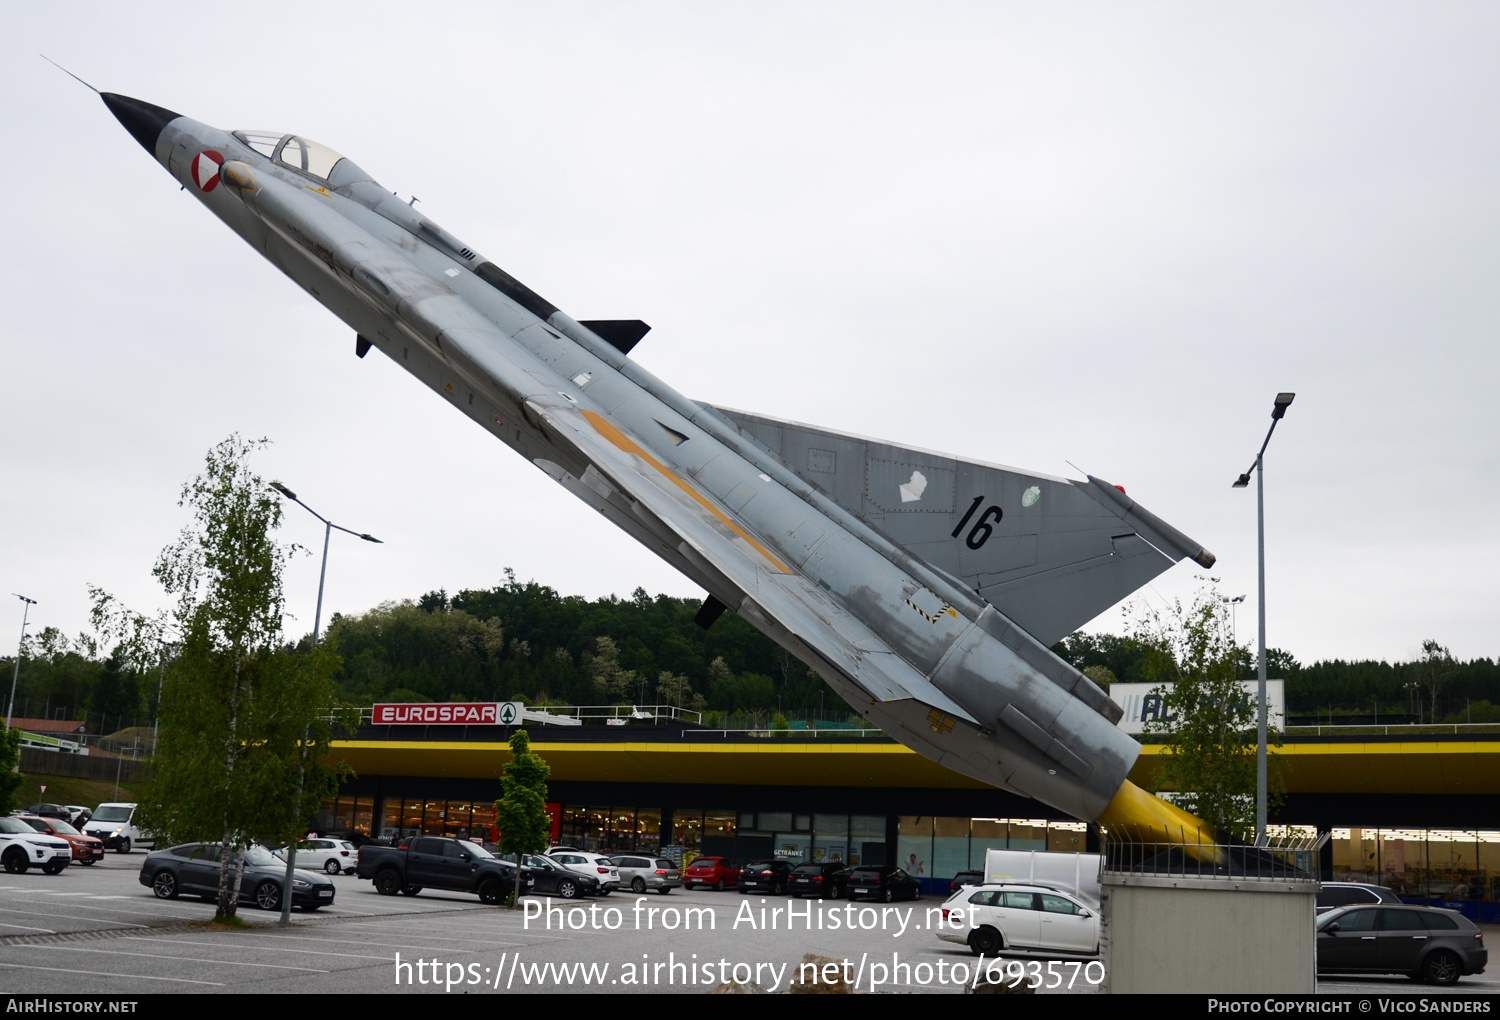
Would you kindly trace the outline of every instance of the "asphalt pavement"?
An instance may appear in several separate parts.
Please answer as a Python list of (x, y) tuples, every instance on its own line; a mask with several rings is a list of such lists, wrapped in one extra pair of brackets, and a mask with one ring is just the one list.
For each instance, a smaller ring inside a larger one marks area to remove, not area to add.
[[(817, 979), (855, 984), (860, 991), (956, 993), (977, 981), (1040, 983), (1042, 994), (1096, 992), (1103, 969), (1098, 961), (1010, 959), (979, 962), (966, 948), (939, 941), (933, 929), (942, 923), (938, 898), (883, 906), (697, 891), (637, 897), (629, 893), (515, 911), (481, 905), (476, 896), (425, 890), (418, 896), (380, 897), (369, 882), (338, 875), (334, 903), (314, 913), (294, 911), (290, 927), (280, 927), (278, 915), (242, 905), (238, 915), (252, 926), (241, 930), (207, 929), (215, 905), (195, 899), (160, 900), (138, 881), (144, 850), (50, 876), (34, 869), (23, 875), (0, 874), (0, 993), (115, 995), (185, 992), (348, 994), (392, 991), (423, 994), (582, 991), (623, 992), (705, 992), (725, 983), (784, 991), (808, 953), (826, 957)], [(1454, 989), (1436, 989), (1399, 979), (1322, 980), (1319, 991), (1338, 994), (1402, 995), (1500, 991), (1493, 965), (1489, 975), (1465, 978)]]

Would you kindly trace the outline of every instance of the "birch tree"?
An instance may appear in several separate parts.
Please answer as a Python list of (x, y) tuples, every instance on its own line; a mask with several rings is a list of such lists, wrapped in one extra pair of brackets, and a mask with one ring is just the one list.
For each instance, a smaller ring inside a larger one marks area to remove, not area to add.
[[(102, 632), (136, 634), (138, 646), (172, 632), (179, 650), (165, 668), (159, 713), (160, 735), (141, 805), (141, 822), (168, 843), (218, 842), (220, 867), (217, 919), (235, 915), (243, 872), (241, 850), (259, 839), (278, 845), (298, 838), (318, 799), (335, 789), (340, 773), (319, 761), (330, 737), (338, 658), (326, 644), (300, 655), (282, 647), (282, 569), (296, 548), (276, 541), (282, 502), (248, 466), (249, 455), (268, 444), (233, 435), (209, 451), (203, 471), (183, 486), (179, 503), (191, 510), (192, 521), (160, 555), (152, 572), (176, 604), (164, 615), (150, 619), (129, 613), (104, 592), (94, 589), (95, 622)], [(298, 769), (304, 733), (308, 733), (307, 780), (298, 799)]]

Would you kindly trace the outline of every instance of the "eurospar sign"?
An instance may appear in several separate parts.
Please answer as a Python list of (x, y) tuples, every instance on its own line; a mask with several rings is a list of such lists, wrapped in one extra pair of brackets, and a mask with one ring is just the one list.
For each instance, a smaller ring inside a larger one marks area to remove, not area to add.
[(372, 722), (378, 725), (426, 725), (437, 724), (460, 725), (509, 725), (520, 721), (522, 704), (518, 702), (500, 703), (419, 703), (377, 704), (372, 707)]

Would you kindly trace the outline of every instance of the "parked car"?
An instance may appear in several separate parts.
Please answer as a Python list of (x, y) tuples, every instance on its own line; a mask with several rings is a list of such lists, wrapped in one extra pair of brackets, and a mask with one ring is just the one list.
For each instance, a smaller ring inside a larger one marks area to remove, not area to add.
[(888, 903), (898, 899), (918, 900), (921, 895), (920, 884), (902, 869), (892, 865), (857, 866), (851, 870), (847, 882), (847, 895), (850, 900), (866, 898)]
[(1315, 912), (1320, 915), (1339, 907), (1380, 903), (1400, 904), (1402, 899), (1388, 888), (1368, 883), (1340, 882), (1324, 882), (1317, 894)]
[(788, 861), (779, 858), (754, 861), (746, 864), (740, 870), (737, 882), (740, 894), (748, 894), (758, 891), (765, 891), (772, 894), (783, 894), (787, 892), (793, 867)]
[(134, 823), (137, 804), (130, 802), (107, 802), (99, 805), (95, 810), (91, 819), (83, 828), (84, 834), (101, 839), (106, 848), (115, 850), (120, 853), (129, 853), (135, 845), (156, 847), (155, 837), (140, 830)]
[[(483, 903), (501, 904), (516, 887), (518, 868), (513, 864), (499, 860), (481, 845), (468, 841), (436, 836), (407, 836), (393, 846), (366, 845), (358, 849), (356, 876), (373, 881), (376, 891), (383, 895), (417, 895), (426, 887), (475, 893)], [(522, 893), (528, 891), (528, 873), (522, 868), (519, 875)]]
[(682, 875), (676, 864), (669, 859), (638, 854), (621, 854), (610, 858), (619, 870), (621, 884), (628, 887), (637, 894), (650, 890), (664, 895), (682, 886)]
[[(185, 894), (211, 900), (218, 898), (221, 845), (216, 843), (190, 843), (150, 852), (143, 863), (137, 879), (160, 899), (173, 899)], [(280, 910), (286, 870), (286, 862), (257, 844), (243, 850), (244, 866), (238, 901), (270, 911)], [(331, 904), (335, 897), (334, 883), (325, 875), (296, 868), (293, 873), (292, 903), (301, 910), (312, 911)]]
[(727, 887), (737, 887), (739, 874), (739, 865), (731, 859), (722, 857), (700, 857), (693, 860), (683, 871), (683, 887), (690, 890), (697, 886), (710, 886), (717, 890), (721, 891)]
[(7, 873), (22, 874), (34, 865), (49, 874), (57, 874), (67, 868), (72, 859), (72, 851), (68, 843), (60, 838), (43, 834), (16, 816), (0, 818), (0, 862)]
[(1318, 973), (1401, 973), (1415, 979), (1441, 985), (1453, 985), (1461, 976), (1483, 972), (1488, 959), (1481, 929), (1456, 911), (1409, 905), (1383, 905), (1377, 906), (1355, 906), (1334, 909), (1318, 918), (1316, 948)]
[(24, 808), (20, 813), (31, 816), (57, 818), (66, 821), (70, 820), (70, 813), (64, 806), (51, 803), (37, 803)]
[(806, 862), (793, 869), (788, 881), (788, 889), (795, 897), (808, 896), (837, 899), (846, 895), (848, 878), (853, 869), (842, 862)]
[(955, 908), (965, 911), (963, 928), (942, 927), (936, 933), (941, 940), (966, 945), (976, 954), (992, 956), (1002, 951), (1023, 953), (1038, 952), (1098, 955), (1100, 927), (1098, 910), (1070, 894), (1046, 886), (985, 884), (978, 887), (967, 886), (959, 889), (942, 905), (945, 920)]
[(579, 896), (601, 895), (603, 883), (596, 877), (580, 873), (555, 861), (544, 855), (524, 855), (523, 860), (534, 882), (530, 892), (535, 895), (555, 895), (563, 899), (572, 899)]
[(67, 822), (57, 818), (45, 818), (37, 816), (21, 815), (20, 819), (30, 825), (34, 830), (63, 839), (69, 844), (72, 854), (72, 859), (84, 865), (91, 865), (104, 858), (104, 849), (103, 842), (97, 838), (84, 835)]
[[(342, 840), (318, 837), (305, 840), (298, 844), (295, 859), (296, 867), (321, 870), (330, 875), (345, 873), (352, 874), (356, 871), (358, 851), (352, 843)], [(272, 852), (285, 861), (289, 848), (283, 847)]]
[(984, 884), (985, 878), (983, 869), (971, 869), (958, 872), (950, 882), (950, 893), (955, 892), (966, 886), (978, 886)]
[(601, 884), (601, 895), (607, 895), (621, 887), (621, 877), (618, 867), (607, 857), (582, 851), (563, 849), (548, 852), (547, 857), (573, 871), (596, 878)]

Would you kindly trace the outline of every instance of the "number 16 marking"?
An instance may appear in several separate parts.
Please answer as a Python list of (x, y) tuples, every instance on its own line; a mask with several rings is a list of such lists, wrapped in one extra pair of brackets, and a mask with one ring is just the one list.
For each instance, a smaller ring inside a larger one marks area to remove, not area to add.
[[(971, 549), (978, 550), (985, 544), (993, 532), (992, 522), (997, 524), (1003, 517), (1003, 510), (997, 505), (991, 505), (984, 512), (965, 538), (966, 545)], [(970, 506), (951, 534), (956, 539), (984, 500), (984, 495), (975, 496)]]

